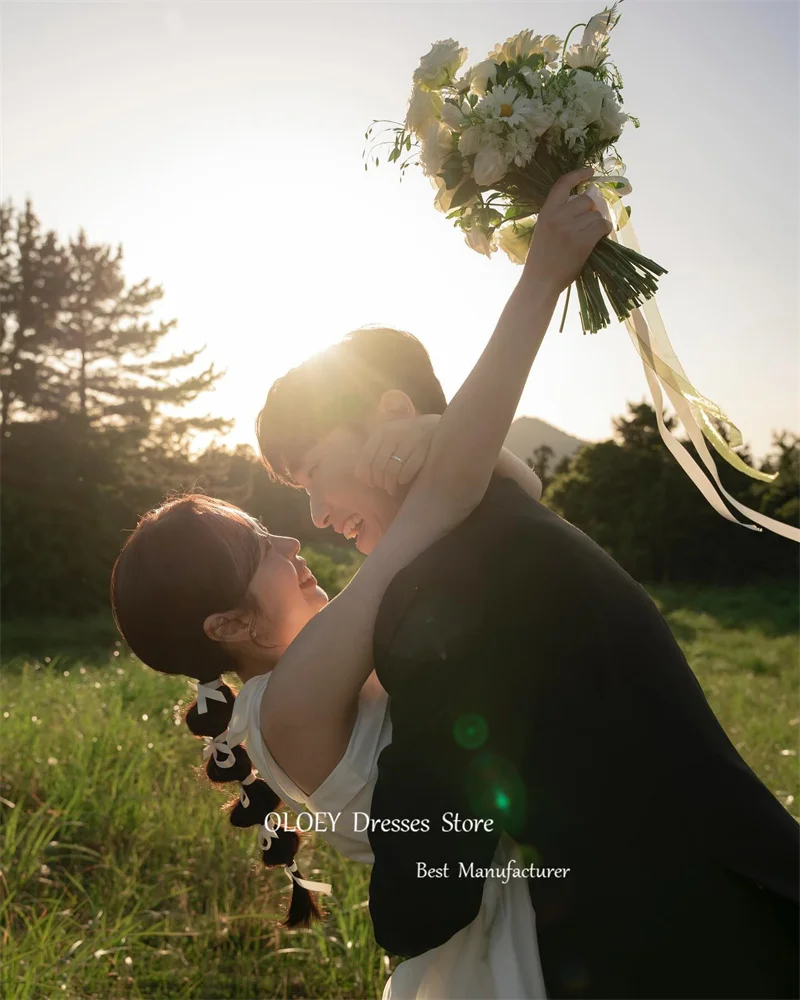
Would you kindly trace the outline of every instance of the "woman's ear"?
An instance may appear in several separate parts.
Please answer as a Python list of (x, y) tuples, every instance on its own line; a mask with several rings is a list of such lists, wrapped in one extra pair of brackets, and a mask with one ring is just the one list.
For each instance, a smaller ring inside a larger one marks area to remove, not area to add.
[(400, 389), (391, 389), (383, 392), (378, 405), (378, 413), (379, 419), (388, 420), (408, 419), (417, 415), (415, 406), (409, 396)]
[(205, 634), (213, 641), (222, 642), (235, 642), (247, 640), (250, 636), (249, 621), (242, 613), (234, 612), (216, 613), (207, 616), (203, 625)]

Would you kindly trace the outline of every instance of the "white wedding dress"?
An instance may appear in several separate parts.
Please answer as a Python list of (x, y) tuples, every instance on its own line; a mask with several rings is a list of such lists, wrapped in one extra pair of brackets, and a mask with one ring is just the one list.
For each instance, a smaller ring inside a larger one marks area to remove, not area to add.
[[(486, 879), (481, 907), (474, 920), (439, 947), (401, 963), (386, 984), (382, 1000), (511, 1000), (515, 998), (547, 998), (538, 953), (535, 918), (525, 878), (511, 878), (504, 885), (501, 879)], [(269, 673), (246, 681), (237, 697), (229, 731), (230, 742), (245, 742), (253, 766), (293, 812), (341, 814), (335, 831), (318, 834), (344, 855), (354, 861), (373, 863), (367, 832), (359, 832), (356, 813), (369, 814), (379, 754), (392, 740), (387, 696), (373, 674), (360, 696), (358, 716), (345, 755), (321, 785), (308, 796), (278, 766), (263, 743), (260, 727), (260, 704), (268, 689)], [(505, 867), (512, 857), (519, 859), (513, 842), (504, 834), (500, 840), (491, 866)]]

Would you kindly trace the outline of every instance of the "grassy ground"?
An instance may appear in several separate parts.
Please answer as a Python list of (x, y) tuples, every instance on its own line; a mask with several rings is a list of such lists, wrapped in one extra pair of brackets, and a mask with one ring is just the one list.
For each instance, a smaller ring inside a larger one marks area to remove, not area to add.
[[(341, 860), (321, 844), (302, 849), (300, 868), (333, 883), (335, 896), (322, 929), (289, 933), (275, 926), (289, 888), (283, 872), (265, 870), (257, 860), (254, 831), (234, 831), (220, 810), (228, 795), (209, 786), (199, 773), (199, 746), (175, 718), (191, 695), (184, 681), (155, 675), (116, 647), (107, 622), (98, 619), (87, 632), (52, 624), (5, 629), (0, 718), (3, 752), (0, 812), (0, 878), (3, 948), (0, 994), (7, 1000), (31, 997), (263, 998), (280, 997), (362, 998), (380, 996), (389, 965), (373, 938), (366, 910), (368, 870)], [(798, 606), (796, 589), (726, 591), (655, 588), (652, 593), (665, 613), (725, 727), (747, 761), (795, 816), (798, 812)], [(80, 635), (90, 635), (89, 653), (80, 653)]]

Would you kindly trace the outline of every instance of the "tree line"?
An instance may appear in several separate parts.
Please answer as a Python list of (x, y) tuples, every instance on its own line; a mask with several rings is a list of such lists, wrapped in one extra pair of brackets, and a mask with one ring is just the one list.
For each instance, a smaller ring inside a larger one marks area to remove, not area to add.
[[(0, 427), (2, 491), (0, 502), (0, 595), (4, 617), (75, 616), (107, 608), (109, 573), (116, 554), (140, 515), (172, 493), (198, 488), (238, 504), (275, 529), (332, 552), (347, 543), (310, 525), (305, 494), (272, 484), (253, 451), (246, 446), (226, 447), (219, 441), (231, 425), (219, 417), (186, 414), (186, 406), (212, 389), (223, 374), (202, 361), (203, 350), (169, 353), (169, 336), (177, 321), (151, 321), (164, 290), (147, 279), (131, 285), (125, 280), (123, 248), (91, 243), (84, 231), (66, 241), (43, 229), (29, 200), (20, 210), (9, 201), (0, 206)], [(797, 573), (795, 546), (783, 540), (734, 528), (711, 511), (661, 444), (653, 410), (641, 403), (615, 422), (614, 439), (587, 447), (554, 469), (546, 449), (533, 458), (545, 486), (544, 501), (596, 540), (641, 581), (684, 580), (735, 582)], [(724, 484), (742, 501), (780, 519), (797, 522), (800, 451), (796, 434), (779, 434), (762, 468), (781, 472), (776, 484), (762, 484), (737, 476)], [(196, 446), (200, 435), (212, 443), (199, 453)]]

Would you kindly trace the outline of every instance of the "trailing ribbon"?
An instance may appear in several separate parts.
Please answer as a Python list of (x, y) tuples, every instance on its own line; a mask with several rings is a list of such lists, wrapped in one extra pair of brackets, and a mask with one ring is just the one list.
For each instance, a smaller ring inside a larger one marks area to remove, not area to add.
[(210, 682), (202, 683), (198, 682), (196, 699), (197, 703), (197, 711), (200, 715), (208, 713), (208, 700), (212, 700), (225, 703), (226, 699), (222, 691), (218, 690), (223, 684), (221, 677)]
[(332, 884), (316, 882), (304, 879), (299, 877), (295, 874), (298, 870), (297, 862), (294, 862), (290, 865), (286, 865), (285, 870), (287, 875), (291, 881), (295, 882), (302, 887), (310, 891), (314, 891), (326, 894), (332, 894)]
[[(640, 355), (654, 404), (660, 435), (668, 449), (703, 495), (720, 515), (740, 526), (758, 531), (763, 528), (800, 543), (800, 530), (755, 511), (740, 503), (725, 490), (705, 440), (733, 467), (754, 479), (772, 483), (778, 476), (753, 469), (732, 450), (743, 443), (741, 432), (720, 407), (699, 393), (688, 379), (668, 338), (655, 298), (651, 297), (631, 312), (625, 323), (634, 345)], [(620, 199), (633, 189), (623, 174), (624, 165), (617, 157), (609, 157), (603, 163), (604, 174), (595, 176), (582, 187), (615, 228), (609, 237), (638, 252), (640, 248), (627, 211)], [(716, 489), (681, 441), (667, 428), (663, 418), (662, 387), (716, 485)], [(722, 501), (721, 495), (735, 508), (755, 523), (746, 525), (734, 517)], [(730, 441), (726, 441), (715, 425), (714, 419), (726, 425)]]

